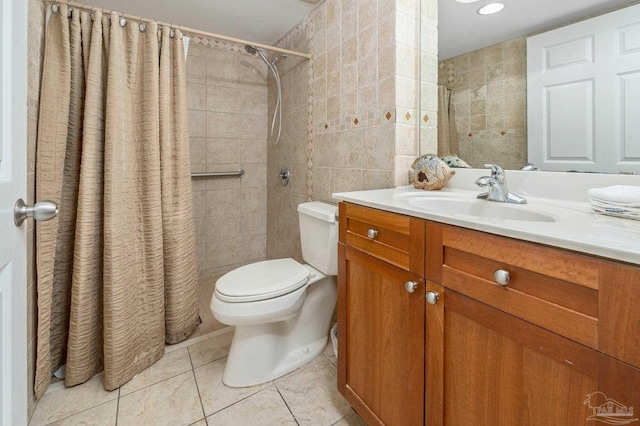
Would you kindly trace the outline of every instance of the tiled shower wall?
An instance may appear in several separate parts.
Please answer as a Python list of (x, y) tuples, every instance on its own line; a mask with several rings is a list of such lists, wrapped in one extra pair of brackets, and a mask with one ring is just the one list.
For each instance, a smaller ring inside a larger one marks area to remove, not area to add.
[(245, 52), (242, 46), (197, 40), (191, 40), (187, 60), (187, 88), (191, 165), (192, 172), (246, 170), (242, 178), (192, 178), (194, 217), (198, 271), (200, 278), (222, 274), (239, 266), (266, 258), (267, 200), (266, 172), (267, 168), (267, 68), (259, 58)]
[[(386, 188), (407, 184), (407, 170), (418, 153), (416, 126), (418, 122), (418, 0), (328, 0), (317, 8), (301, 23), (278, 42), (278, 46), (304, 52), (313, 52), (312, 61), (288, 58), (286, 66), (281, 60), (279, 67), (285, 75), (283, 127), (285, 138), (276, 146), (269, 145), (269, 176), (268, 258), (292, 257), (300, 260), (298, 221), (296, 206), (309, 198), (332, 203), (331, 192)], [(288, 165), (292, 171), (292, 179), (289, 187), (281, 187), (275, 177), (281, 165)], [(424, 5), (431, 4), (431, 11), (437, 10), (437, 0), (423, 0)], [(437, 76), (433, 73), (432, 85), (436, 84)]]
[(526, 58), (526, 37), (522, 37), (441, 61), (439, 65), (439, 84), (453, 88), (457, 129), (460, 148), (458, 155), (473, 167), (482, 168), (485, 163), (495, 162), (509, 169), (518, 169), (527, 163)]
[[(275, 134), (269, 138), (268, 151), (268, 172), (267, 176), (268, 192), (268, 225), (267, 254), (268, 258), (279, 258), (290, 257), (302, 262), (300, 244), (297, 205), (307, 200), (307, 153), (309, 133), (308, 123), (310, 112), (309, 108), (310, 90), (309, 79), (310, 63), (307, 59), (293, 56), (289, 56), (279, 61), (278, 68), (282, 84), (282, 97), (283, 109), (282, 134), (279, 142), (274, 145)], [(301, 52), (310, 52), (309, 36), (310, 26), (304, 21), (288, 34), (287, 48)], [(275, 80), (270, 76), (269, 85), (269, 119), (271, 119), (277, 98)], [(288, 166), (291, 176), (288, 186), (282, 186), (278, 177), (282, 165)]]
[[(32, 205), (35, 200), (35, 153), (38, 122), (39, 97), (40, 79), (44, 46), (44, 17), (45, 5), (39, 0), (28, 0), (28, 76), (27, 99), (28, 103), (27, 134), (27, 204)], [(34, 384), (37, 313), (36, 303), (37, 299), (36, 288), (35, 259), (34, 254), (35, 242), (34, 221), (30, 220), (27, 223), (27, 313), (28, 317), (27, 332), (27, 348), (28, 360), (27, 388), (28, 418), (30, 419), (36, 405), (33, 392)]]

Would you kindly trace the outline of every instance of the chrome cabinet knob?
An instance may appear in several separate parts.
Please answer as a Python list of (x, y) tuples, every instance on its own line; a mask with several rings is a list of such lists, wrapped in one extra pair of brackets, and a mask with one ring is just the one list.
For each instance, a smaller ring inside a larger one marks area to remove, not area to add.
[(430, 291), (426, 293), (426, 299), (427, 303), (434, 305), (437, 303), (440, 297), (439, 293), (434, 291)]
[(367, 236), (371, 239), (373, 239), (377, 237), (378, 233), (378, 231), (374, 229), (368, 229), (367, 234)]
[(418, 283), (414, 281), (407, 281), (405, 284), (405, 288), (407, 292), (412, 293), (417, 289), (418, 285)]
[(46, 221), (54, 218), (58, 213), (58, 207), (55, 202), (48, 200), (44, 200), (36, 203), (31, 207), (26, 205), (22, 199), (18, 199), (14, 207), (14, 222), (16, 226), (20, 226), (28, 217), (32, 217), (38, 221)]
[(510, 280), (510, 275), (509, 271), (508, 271), (500, 269), (494, 272), (494, 278), (497, 283), (502, 286), (505, 286), (509, 284)]

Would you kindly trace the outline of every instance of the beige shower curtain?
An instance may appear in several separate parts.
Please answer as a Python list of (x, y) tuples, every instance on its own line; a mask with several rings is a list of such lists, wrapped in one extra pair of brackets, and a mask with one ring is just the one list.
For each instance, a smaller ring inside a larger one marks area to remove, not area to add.
[(69, 386), (84, 382), (104, 368), (104, 387), (109, 390), (119, 387), (163, 355), (165, 343), (175, 343), (187, 338), (199, 324), (188, 146), (184, 48), (179, 29), (172, 38), (169, 30), (150, 23), (142, 33), (137, 22), (128, 21), (123, 28), (116, 13), (105, 17), (99, 9), (91, 13), (74, 9), (68, 19), (67, 5), (60, 5), (60, 12), (52, 15), (47, 30), (41, 90), (36, 163), (36, 200), (50, 199), (59, 203), (60, 215), (54, 220), (36, 223), (36, 251), (38, 302), (37, 357), (35, 393), (42, 396), (54, 371), (66, 364), (65, 384)]
[(438, 99), (439, 103), (438, 116), (438, 156), (442, 157), (453, 154), (457, 155), (459, 151), (458, 137), (456, 128), (455, 115), (455, 110), (453, 100), (453, 93), (451, 89), (443, 86), (438, 86)]

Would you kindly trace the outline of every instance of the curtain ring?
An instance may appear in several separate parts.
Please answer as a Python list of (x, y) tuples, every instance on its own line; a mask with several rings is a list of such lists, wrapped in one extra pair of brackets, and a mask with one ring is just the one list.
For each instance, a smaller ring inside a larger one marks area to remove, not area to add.
[(169, 33), (170, 37), (170, 38), (174, 38), (175, 36), (175, 30), (172, 28), (171, 28)]
[(120, 16), (119, 21), (118, 21), (120, 26), (123, 27), (125, 27), (127, 23), (127, 21), (125, 17), (124, 16)]
[(147, 25), (143, 22), (140, 22), (139, 25), (139, 30), (144, 33), (145, 33), (147, 29)]
[(74, 8), (70, 7), (68, 8), (67, 17), (70, 18), (71, 18), (73, 9)]
[(52, 3), (51, 8), (52, 12), (56, 14), (59, 14), (60, 10), (60, 6), (57, 2), (53, 2), (55, 3)]

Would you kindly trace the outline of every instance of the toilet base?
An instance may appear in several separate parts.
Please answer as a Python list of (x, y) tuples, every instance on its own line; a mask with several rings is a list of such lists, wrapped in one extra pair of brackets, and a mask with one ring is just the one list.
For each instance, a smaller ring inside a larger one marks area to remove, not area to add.
[(223, 384), (232, 387), (247, 387), (267, 382), (282, 376), (311, 361), (325, 350), (328, 340), (330, 324), (337, 298), (336, 276), (328, 276), (308, 286), (305, 302), (299, 314), (287, 320), (263, 324), (237, 325), (223, 374)]
[[(323, 353), (329, 340), (325, 338), (320, 340), (296, 349), (290, 352), (283, 357), (278, 364), (267, 369), (260, 369), (260, 364), (250, 364), (237, 358), (232, 358), (231, 351), (224, 370), (222, 380), (225, 385), (231, 387), (247, 387), (265, 383), (283, 376), (303, 365), (311, 361)], [(234, 359), (242, 361), (238, 363), (233, 362)]]

